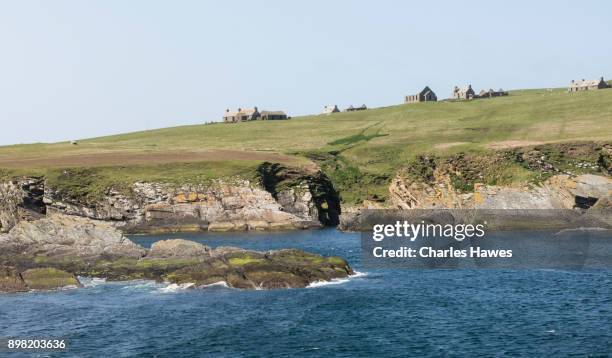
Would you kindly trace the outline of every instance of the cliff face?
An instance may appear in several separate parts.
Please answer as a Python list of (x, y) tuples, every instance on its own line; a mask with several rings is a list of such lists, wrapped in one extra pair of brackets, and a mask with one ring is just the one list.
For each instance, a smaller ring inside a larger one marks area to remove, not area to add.
[(459, 208), (472, 209), (588, 209), (594, 206), (607, 205), (612, 194), (612, 179), (602, 176), (588, 174), (579, 176), (561, 175), (553, 176), (538, 185), (506, 186), (499, 186), (479, 184), (474, 185), (473, 193), (459, 193), (450, 183), (450, 178), (446, 175), (435, 175), (436, 179), (430, 183), (415, 181), (399, 175), (392, 182), (390, 186), (390, 200), (392, 207), (403, 209)]
[(277, 230), (310, 228), (336, 224), (340, 208), (338, 198), (330, 182), (321, 172), (292, 169), (266, 163), (260, 168), (259, 175), (263, 186), (246, 180), (216, 180), (207, 184), (197, 184), (173, 185), (162, 183), (138, 182), (133, 184), (128, 193), (109, 188), (105, 195), (93, 201), (67, 195), (46, 184), (44, 179), (27, 178), (0, 184), (2, 230), (6, 232), (21, 220), (27, 220), (35, 214), (57, 213), (107, 221), (126, 232), (196, 231), (202, 230), (219, 231), (248, 230)]
[(38, 218), (44, 215), (46, 211), (42, 202), (43, 196), (44, 184), (42, 178), (22, 178), (22, 179), (0, 183), (0, 232), (8, 232), (17, 223), (22, 220), (30, 220)]
[(401, 209), (454, 208), (483, 209), (587, 209), (596, 205), (601, 206), (607, 202), (612, 194), (612, 180), (609, 176), (611, 172), (612, 145), (599, 143), (583, 142), (579, 143), (563, 143), (496, 151), (485, 154), (461, 153), (447, 157), (419, 157), (417, 161), (399, 171), (391, 183), (389, 189), (389, 202), (392, 207)]
[(493, 152), (485, 154), (458, 154), (446, 157), (421, 156), (398, 171), (390, 183), (388, 200), (384, 204), (365, 202), (356, 208), (344, 208), (344, 213), (340, 221), (340, 228), (344, 230), (357, 230), (362, 209), (512, 209), (570, 209), (583, 212), (593, 209), (591, 213), (612, 210), (612, 166), (612, 145), (591, 143), (563, 143)]

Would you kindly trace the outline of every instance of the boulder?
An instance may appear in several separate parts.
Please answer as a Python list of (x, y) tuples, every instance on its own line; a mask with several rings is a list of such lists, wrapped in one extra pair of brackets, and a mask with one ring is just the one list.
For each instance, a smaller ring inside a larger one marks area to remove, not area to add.
[(0, 253), (4, 253), (5, 258), (10, 253), (27, 256), (42, 255), (50, 259), (75, 258), (89, 261), (104, 258), (139, 258), (145, 256), (146, 250), (132, 242), (110, 224), (79, 217), (60, 215), (54, 215), (32, 222), (21, 221), (4, 238), (0, 238)]
[(575, 189), (571, 192), (576, 196), (595, 198), (600, 198), (612, 195), (612, 179), (606, 177), (595, 175), (588, 174), (579, 176), (575, 178), (576, 185)]
[(77, 278), (72, 274), (65, 271), (53, 268), (35, 268), (24, 271), (21, 275), (28, 288), (34, 290), (49, 290), (67, 287), (81, 287), (81, 285)]
[(248, 230), (261, 231), (265, 231), (270, 229), (270, 224), (268, 221), (260, 220), (249, 220), (251, 221), (247, 221)]
[(209, 256), (210, 249), (206, 246), (196, 242), (182, 239), (173, 239), (169, 240), (164, 240), (156, 242), (152, 245), (146, 257), (149, 258), (203, 258)]
[(28, 291), (28, 288), (17, 269), (13, 267), (0, 266), (0, 293), (4, 292), (8, 293), (19, 292), (23, 292)]
[(213, 222), (215, 223), (210, 223), (208, 227), (208, 231), (219, 232), (224, 232), (231, 231), (235, 230), (235, 224), (232, 222)]

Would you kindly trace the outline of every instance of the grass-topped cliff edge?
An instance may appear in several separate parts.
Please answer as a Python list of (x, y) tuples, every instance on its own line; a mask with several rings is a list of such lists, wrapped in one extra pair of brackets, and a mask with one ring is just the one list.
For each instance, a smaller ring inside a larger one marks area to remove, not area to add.
[[(191, 125), (81, 140), (75, 145), (68, 143), (17, 145), (0, 147), (0, 177), (24, 175), (45, 175), (49, 181), (60, 183), (65, 168), (82, 171), (83, 175), (74, 177), (87, 183), (65, 183), (85, 192), (110, 186), (129, 184), (136, 181), (199, 182), (221, 177), (256, 177), (256, 167), (263, 162), (277, 162), (289, 166), (312, 167), (315, 163), (326, 172), (341, 194), (343, 202), (351, 204), (370, 198), (385, 199), (389, 181), (400, 168), (422, 166), (424, 158), (469, 158), (471, 163), (481, 163), (486, 176), (470, 179), (500, 184), (540, 179), (541, 173), (536, 173), (527, 166), (512, 160), (489, 160), (506, 157), (500, 154), (513, 148), (572, 142), (595, 142), (592, 150), (612, 141), (612, 89), (567, 94), (565, 89), (511, 91), (507, 97), (466, 101), (448, 101), (399, 105), (363, 111), (298, 117), (285, 121), (259, 121), (231, 124)], [(580, 153), (576, 160), (590, 163), (599, 160), (595, 152)], [(548, 145), (548, 156), (562, 158), (563, 148)], [(600, 170), (589, 165), (574, 167), (576, 172)], [(471, 182), (458, 180), (457, 185), (469, 188)]]

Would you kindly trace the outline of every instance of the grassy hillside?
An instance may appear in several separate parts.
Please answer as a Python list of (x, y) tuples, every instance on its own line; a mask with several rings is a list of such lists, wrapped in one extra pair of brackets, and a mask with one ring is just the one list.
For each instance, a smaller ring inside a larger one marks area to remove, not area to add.
[[(583, 140), (608, 141), (612, 139), (612, 89), (569, 94), (563, 89), (512, 91), (508, 97), (468, 101), (409, 104), (349, 113), (339, 113), (327, 116), (308, 116), (279, 121), (184, 126), (83, 140), (77, 146), (66, 143), (22, 145), (0, 147), (0, 168), (4, 168), (4, 175), (29, 172), (48, 173), (66, 167), (103, 167), (109, 182), (124, 175), (119, 171), (114, 179), (113, 168), (118, 164), (140, 169), (133, 171), (129, 180), (148, 180), (157, 165), (177, 166), (181, 177), (189, 177), (195, 171), (201, 174), (203, 166), (207, 176), (241, 174), (261, 161), (276, 161), (291, 165), (309, 165), (309, 161), (315, 161), (325, 169), (339, 187), (345, 201), (354, 202), (374, 194), (385, 197), (387, 180), (401, 167), (423, 154), (446, 156), (461, 152), (480, 153), (492, 150), (544, 143)], [(179, 163), (198, 162), (198, 170)], [(163, 180), (163, 174), (157, 173), (154, 178)]]

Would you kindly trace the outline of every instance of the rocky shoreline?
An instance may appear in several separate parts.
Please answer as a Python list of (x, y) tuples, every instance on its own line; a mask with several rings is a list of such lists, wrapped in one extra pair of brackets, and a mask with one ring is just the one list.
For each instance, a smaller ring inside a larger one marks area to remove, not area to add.
[(247, 289), (302, 288), (316, 282), (348, 277), (353, 271), (347, 262), (339, 257), (326, 257), (293, 249), (260, 252), (231, 247), (211, 248), (195, 242), (179, 239), (158, 241), (148, 250), (132, 242), (109, 223), (73, 216), (55, 214), (32, 222), (21, 221), (7, 234), (0, 235), (0, 292), (22, 292), (34, 290), (46, 290), (67, 287), (80, 287), (78, 276), (103, 278), (113, 281), (148, 279), (198, 287), (224, 281), (229, 287)]
[[(45, 178), (23, 177), (0, 183), (0, 232), (7, 232), (21, 220), (29, 221), (41, 218), (48, 214), (64, 214), (106, 221), (126, 233), (150, 233), (208, 231), (257, 231), (306, 229), (337, 225), (340, 212), (340, 200), (330, 181), (321, 171), (289, 168), (277, 164), (263, 163), (258, 170), (261, 184), (240, 178), (226, 179), (217, 179), (205, 184), (187, 184), (179, 185), (151, 182), (136, 182), (127, 190), (119, 190), (113, 187), (107, 188), (104, 194), (92, 199), (51, 186)], [(62, 175), (66, 176), (65, 180), (75, 180), (76, 173), (66, 170)]]

